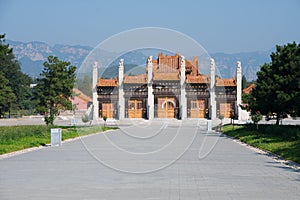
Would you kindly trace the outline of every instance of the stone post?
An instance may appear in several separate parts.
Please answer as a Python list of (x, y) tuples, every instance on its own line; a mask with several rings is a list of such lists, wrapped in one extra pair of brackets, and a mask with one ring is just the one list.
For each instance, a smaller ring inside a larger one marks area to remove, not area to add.
[(93, 121), (97, 122), (99, 115), (99, 106), (97, 90), (98, 74), (97, 65), (99, 64), (96, 62), (94, 62), (93, 67), (92, 89), (93, 105)]
[(214, 59), (211, 58), (210, 67), (210, 112), (209, 112), (211, 120), (217, 119), (216, 118), (216, 103), (215, 86), (215, 63)]
[(147, 81), (148, 87), (148, 120), (152, 120), (154, 117), (154, 99), (152, 83), (153, 72), (152, 57), (153, 56), (149, 56), (147, 61), (148, 75), (148, 83)]
[(181, 119), (183, 120), (187, 118), (187, 102), (186, 98), (185, 77), (185, 58), (186, 57), (182, 56), (181, 57), (180, 79), (181, 92), (180, 95), (180, 107)]
[(242, 71), (241, 62), (239, 61), (237, 61), (236, 75), (237, 87), (237, 91), (236, 102), (238, 118), (239, 122), (242, 118), (242, 110), (240, 106), (242, 102)]
[(118, 67), (119, 72), (118, 81), (118, 106), (119, 116), (119, 120), (120, 120), (124, 119), (125, 114), (124, 110), (125, 106), (124, 98), (123, 85), (124, 69), (124, 59), (120, 59), (119, 64), (119, 69)]

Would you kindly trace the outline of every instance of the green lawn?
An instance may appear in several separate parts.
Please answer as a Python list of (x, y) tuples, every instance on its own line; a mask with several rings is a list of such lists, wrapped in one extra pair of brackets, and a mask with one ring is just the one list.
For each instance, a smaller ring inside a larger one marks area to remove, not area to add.
[(223, 127), (223, 133), (227, 135), (235, 138), (252, 146), (265, 150), (272, 152), (282, 157), (287, 160), (291, 160), (295, 162), (300, 163), (300, 126), (287, 126), (265, 125), (260, 125), (258, 132), (255, 126), (251, 125), (239, 126), (235, 126), (234, 128), (230, 125), (227, 126)]
[[(3, 154), (32, 147), (35, 147), (51, 143), (50, 142), (50, 128), (44, 125), (31, 125), (27, 126), (8, 126), (0, 127), (0, 155)], [(67, 127), (63, 126), (61, 127), (55, 126), (54, 128), (62, 128), (62, 140), (64, 140), (81, 136), (100, 132), (114, 128), (110, 127), (92, 126), (87, 126), (75, 127), (71, 126)]]

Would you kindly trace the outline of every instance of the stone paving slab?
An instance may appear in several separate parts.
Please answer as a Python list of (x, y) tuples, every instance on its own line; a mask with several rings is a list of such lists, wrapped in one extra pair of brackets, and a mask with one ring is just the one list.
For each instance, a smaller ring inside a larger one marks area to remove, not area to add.
[(0, 160), (0, 199), (31, 199), (114, 199), (119, 200), (162, 199), (268, 199), (299, 199), (300, 193), (300, 172), (275, 161), (269, 157), (260, 154), (214, 132), (207, 133), (204, 126), (169, 123), (146, 124), (124, 126), (117, 130), (90, 136), (83, 139), (65, 143), (60, 147), (49, 147), (40, 149)]

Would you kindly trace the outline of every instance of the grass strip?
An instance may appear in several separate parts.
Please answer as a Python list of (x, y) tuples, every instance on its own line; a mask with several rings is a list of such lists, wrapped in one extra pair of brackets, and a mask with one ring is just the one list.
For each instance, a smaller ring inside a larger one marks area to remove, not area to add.
[(74, 138), (85, 135), (92, 134), (105, 131), (111, 129), (117, 129), (114, 127), (92, 126), (75, 126), (77, 127), (71, 126), (56, 126), (48, 127), (44, 125), (30, 125), (26, 126), (4, 126), (0, 127), (0, 155), (3, 154), (25, 149), (28, 148), (41, 146), (50, 143), (51, 138), (50, 137), (50, 128), (62, 128), (62, 140)]
[(229, 125), (224, 127), (223, 128), (223, 133), (227, 135), (237, 139), (252, 146), (274, 153), (284, 158), (284, 159), (293, 161), (300, 164), (300, 126), (289, 126), (263, 125), (259, 125), (259, 129), (257, 131), (256, 126), (252, 125), (235, 126)]

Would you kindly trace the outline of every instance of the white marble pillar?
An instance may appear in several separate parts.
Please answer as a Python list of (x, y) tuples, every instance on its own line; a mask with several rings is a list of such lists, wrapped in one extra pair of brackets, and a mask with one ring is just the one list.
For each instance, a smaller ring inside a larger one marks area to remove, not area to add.
[(93, 105), (93, 121), (97, 121), (99, 116), (99, 106), (97, 90), (98, 74), (97, 65), (99, 64), (96, 62), (94, 62), (93, 67), (92, 85), (92, 89)]
[(181, 119), (183, 120), (187, 118), (187, 101), (186, 97), (185, 78), (185, 57), (183, 56), (181, 56), (181, 62), (180, 73), (181, 71), (180, 78), (180, 84), (181, 88), (180, 99), (180, 107)]
[(242, 110), (240, 106), (242, 102), (242, 71), (241, 62), (239, 61), (237, 61), (236, 75), (237, 87), (236, 105), (237, 107), (238, 120), (240, 121), (242, 117)]
[(216, 118), (216, 103), (215, 86), (215, 63), (214, 59), (211, 58), (210, 67), (210, 108), (209, 113), (211, 120), (217, 119)]
[(147, 60), (148, 76), (148, 83), (147, 81), (148, 87), (148, 115), (148, 119), (151, 120), (154, 118), (154, 99), (152, 83), (153, 72), (152, 57), (153, 56), (149, 56)]
[(119, 64), (118, 71), (119, 69), (118, 84), (118, 108), (119, 120), (120, 120), (124, 119), (125, 115), (125, 106), (124, 95), (123, 86), (124, 70), (124, 59), (120, 59)]

